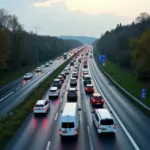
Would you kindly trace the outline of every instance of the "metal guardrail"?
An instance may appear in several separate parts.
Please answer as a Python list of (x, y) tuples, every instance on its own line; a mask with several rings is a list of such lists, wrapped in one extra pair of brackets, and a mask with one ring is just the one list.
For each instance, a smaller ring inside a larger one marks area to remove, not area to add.
[(106, 77), (107, 75), (107, 79), (108, 77), (120, 90), (126, 94), (140, 105), (144, 108), (150, 111), (150, 108), (148, 107), (138, 99), (132, 95), (122, 87), (113, 79), (109, 76), (99, 63), (94, 56), (95, 61), (100, 68), (102, 72), (103, 72)]

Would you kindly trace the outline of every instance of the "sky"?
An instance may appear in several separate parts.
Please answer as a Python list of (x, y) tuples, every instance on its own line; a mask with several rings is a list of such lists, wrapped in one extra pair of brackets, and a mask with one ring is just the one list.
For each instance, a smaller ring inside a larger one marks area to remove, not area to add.
[(107, 31), (115, 28), (117, 24), (121, 23), (125, 25), (132, 23), (139, 14), (143, 12), (146, 12), (150, 14), (150, 0), (0, 0), (0, 8), (6, 9), (9, 13), (14, 14), (19, 17), (20, 23), (24, 25), (25, 30), (30, 31), (35, 31), (34, 27), (38, 27), (38, 34), (42, 35), (46, 35), (57, 36), (64, 35), (98, 37), (103, 33)]

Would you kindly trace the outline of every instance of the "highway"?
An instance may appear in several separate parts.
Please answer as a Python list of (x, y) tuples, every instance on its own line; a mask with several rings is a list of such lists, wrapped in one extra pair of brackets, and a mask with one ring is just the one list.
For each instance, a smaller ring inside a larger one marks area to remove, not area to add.
[(33, 73), (33, 78), (29, 80), (23, 80), (23, 77), (20, 78), (8, 85), (3, 87), (0, 91), (0, 117), (1, 117), (11, 110), (14, 106), (23, 100), (28, 94), (50, 74), (59, 66), (65, 61), (63, 60), (58, 60), (60, 61), (55, 60), (52, 65), (51, 65), (48, 67), (42, 67), (42, 72), (40, 73), (35, 73), (35, 71), (31, 73)]
[[(87, 95), (84, 91), (83, 80), (81, 75), (82, 71), (82, 65), (80, 68), (77, 88), (78, 90), (78, 104), (81, 109), (80, 116), (80, 125), (79, 134), (77, 140), (74, 138), (66, 138), (63, 140), (60, 139), (59, 130), (59, 125), (60, 113), (64, 106), (67, 101), (67, 90), (70, 86), (70, 79), (72, 70), (65, 80), (63, 84), (59, 98), (55, 99), (51, 99), (50, 105), (51, 109), (45, 116), (36, 116), (32, 113), (28, 116), (24, 123), (20, 128), (12, 139), (5, 148), (5, 150), (136, 150), (150, 150), (150, 145), (149, 141), (150, 137), (150, 132), (149, 128), (150, 124), (150, 119), (148, 118), (141, 112), (125, 97), (114, 87), (102, 73), (99, 69), (93, 57), (88, 59), (89, 65), (89, 69), (95, 89), (95, 90), (103, 95), (105, 103), (104, 107), (110, 110), (116, 121), (117, 131), (115, 136), (108, 134), (98, 135), (92, 121), (91, 112), (93, 108), (90, 103), (89, 100), (90, 95)], [(48, 99), (48, 89), (44, 96), (43, 94), (43, 99)]]

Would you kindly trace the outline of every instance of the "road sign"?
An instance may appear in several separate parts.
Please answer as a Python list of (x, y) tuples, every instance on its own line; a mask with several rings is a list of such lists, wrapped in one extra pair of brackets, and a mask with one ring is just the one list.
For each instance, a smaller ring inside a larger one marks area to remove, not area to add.
[(104, 55), (100, 55), (98, 59), (100, 61), (98, 62), (105, 63), (106, 61), (106, 56)]
[(146, 98), (146, 89), (142, 89), (141, 92), (141, 97), (142, 99)]

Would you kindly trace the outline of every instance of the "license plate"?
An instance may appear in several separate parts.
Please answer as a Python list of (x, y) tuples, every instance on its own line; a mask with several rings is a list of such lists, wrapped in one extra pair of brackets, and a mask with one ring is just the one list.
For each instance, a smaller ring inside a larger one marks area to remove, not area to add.
[(106, 131), (106, 129), (105, 128), (101, 128), (101, 130)]
[(64, 134), (65, 134), (68, 132), (66, 131), (61, 132)]

